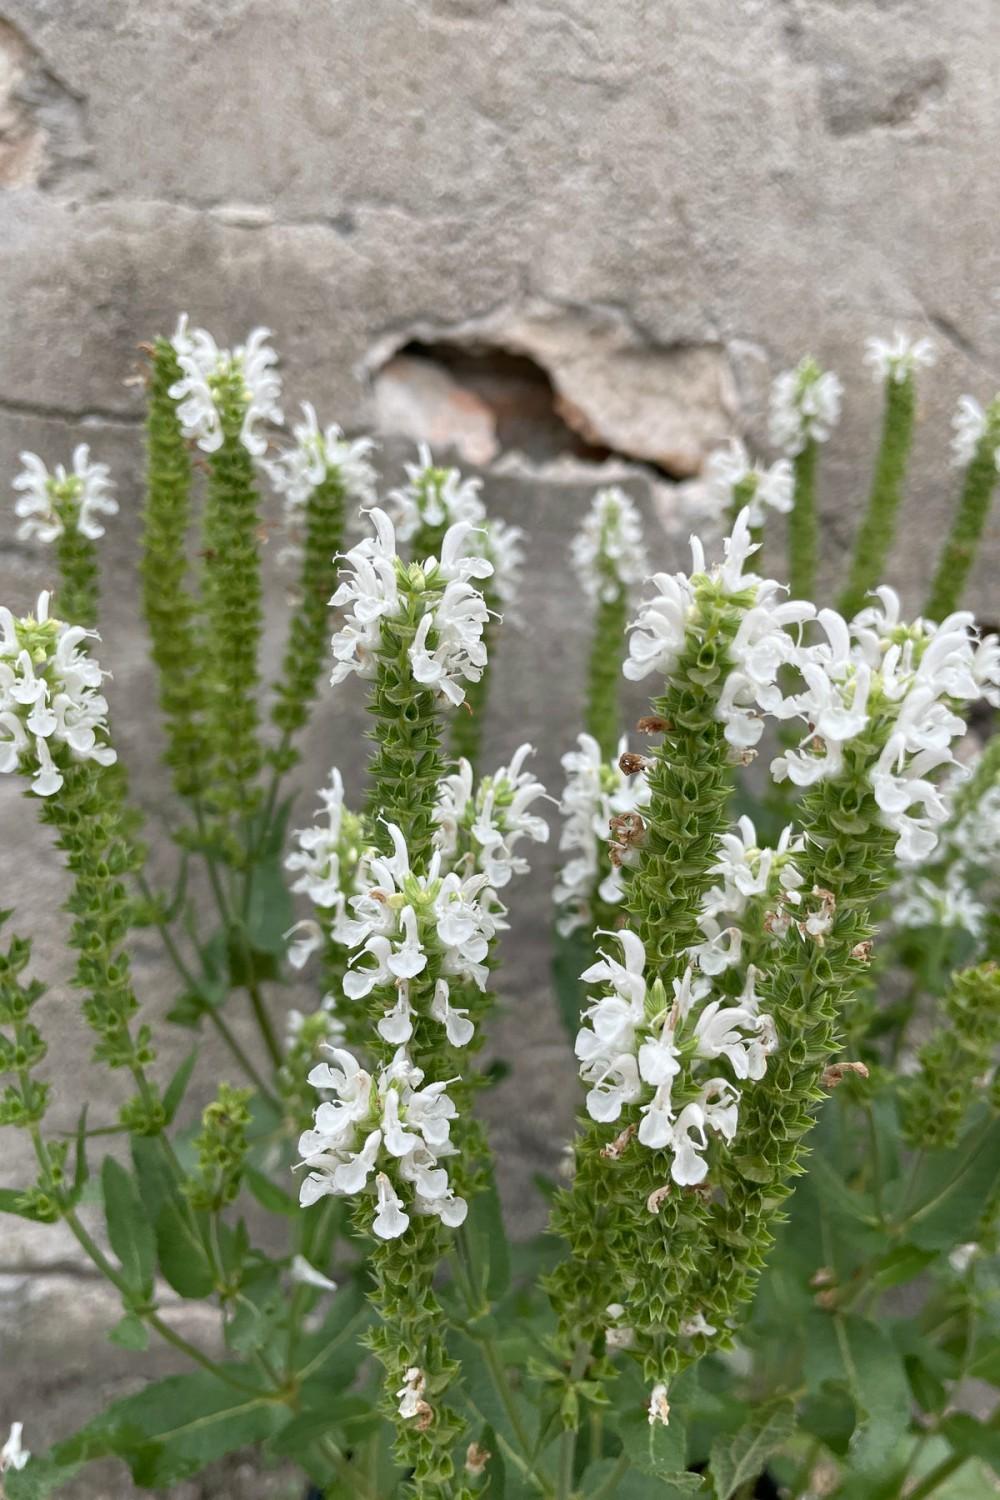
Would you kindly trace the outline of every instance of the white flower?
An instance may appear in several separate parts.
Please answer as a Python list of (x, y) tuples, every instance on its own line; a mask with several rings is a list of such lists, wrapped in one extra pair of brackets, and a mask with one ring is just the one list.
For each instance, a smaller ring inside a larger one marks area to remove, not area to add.
[(427, 1402), (423, 1399), (426, 1383), (423, 1371), (418, 1367), (410, 1367), (405, 1372), (403, 1385), (395, 1394), (399, 1403), (398, 1410), (399, 1416), (405, 1420), (426, 1415), (431, 1410)]
[(770, 436), (772, 444), (787, 456), (794, 457), (803, 451), (809, 441), (825, 442), (839, 421), (843, 386), (834, 372), (823, 372), (813, 359), (807, 357), (793, 370), (781, 373), (773, 383), (770, 410)]
[(397, 556), (395, 530), (387, 514), (376, 507), (368, 511), (375, 533), (358, 544), (344, 557), (339, 586), (330, 602), (334, 608), (350, 607), (343, 626), (333, 637), (332, 647), (335, 663), (330, 681), (335, 685), (353, 672), (365, 678), (375, 677), (384, 621), (398, 617), (404, 610), (403, 591), (420, 590), (424, 609), (407, 653), (414, 680), (458, 705), (465, 699), (464, 681), (479, 681), (486, 663), (486, 649), (481, 638), (490, 613), (481, 594), (469, 581), (491, 577), (492, 565), (479, 555), (465, 550), (472, 529), (464, 523), (456, 523), (444, 534), (440, 559), (428, 559), (419, 569), (407, 568)]
[(372, 1228), (377, 1237), (390, 1240), (406, 1232), (412, 1214), (436, 1216), (452, 1228), (464, 1221), (467, 1204), (454, 1194), (440, 1160), (455, 1153), (448, 1136), (456, 1111), (443, 1083), (424, 1084), (424, 1073), (412, 1064), (403, 1047), (398, 1048), (390, 1064), (383, 1067), (376, 1083), (345, 1048), (326, 1046), (334, 1064), (321, 1063), (308, 1074), (310, 1084), (333, 1095), (317, 1106), (314, 1128), (303, 1133), (298, 1147), (308, 1172), (301, 1185), (299, 1202), (307, 1207), (325, 1195), (352, 1196), (368, 1191), (373, 1177), (377, 1204)]
[[(951, 443), (953, 462), (956, 467), (968, 467), (976, 455), (977, 450), (989, 427), (989, 417), (977, 400), (969, 394), (960, 397), (957, 409), (952, 419), (953, 435)], [(1000, 448), (997, 448), (997, 464), (1000, 469)]]
[(669, 1425), (669, 1416), (670, 1408), (668, 1400), (668, 1391), (666, 1385), (661, 1382), (653, 1386), (648, 1405), (648, 1421), (651, 1426), (658, 1424), (665, 1426)]
[(90, 462), (89, 445), (81, 444), (74, 449), (70, 473), (61, 464), (50, 474), (42, 460), (34, 453), (22, 452), (20, 456), (23, 469), (13, 481), (13, 488), (20, 493), (15, 503), (15, 513), (21, 520), (17, 533), (19, 539), (51, 543), (61, 536), (68, 526), (89, 540), (96, 540), (105, 534), (99, 516), (118, 514), (118, 503), (110, 493), (113, 486), (107, 464)]
[(506, 886), (514, 876), (528, 872), (528, 861), (514, 850), (524, 838), (536, 843), (548, 842), (549, 825), (530, 809), (539, 798), (545, 796), (544, 786), (522, 767), (535, 750), (527, 742), (518, 748), (509, 765), (500, 767), (492, 776), (482, 778), (474, 790), (472, 766), (466, 759), (459, 759), (457, 770), (441, 779), (435, 811), (435, 847), (441, 851), (445, 863), (461, 873), (482, 872), (495, 890)]
[(485, 508), (479, 494), (482, 482), (477, 479), (464, 480), (457, 469), (435, 467), (429, 445), (419, 444), (418, 462), (405, 465), (406, 483), (388, 494), (386, 506), (400, 542), (410, 541), (422, 528), (435, 529), (449, 527), (457, 522), (466, 522), (472, 527), (479, 527), (485, 519)]
[[(347, 942), (347, 902), (357, 891), (356, 878), (362, 852), (360, 840), (361, 821), (345, 808), (342, 776), (338, 769), (332, 768), (329, 787), (320, 790), (326, 821), (295, 832), (295, 846), (285, 859), (285, 868), (298, 875), (291, 887), (293, 892), (303, 892), (324, 914), (324, 925), (335, 942)], [(314, 922), (295, 924), (301, 935), (296, 944), (296, 956), (289, 955), (294, 967), (302, 967), (311, 952), (320, 946), (322, 939), (321, 929)]]
[(520, 593), (525, 555), (523, 544), (525, 534), (521, 528), (510, 525), (498, 517), (485, 520), (482, 529), (485, 534), (479, 549), (494, 568), (490, 589), (508, 618), (516, 618), (514, 613)]
[(979, 1253), (980, 1247), (977, 1242), (965, 1242), (954, 1247), (949, 1253), (948, 1258), (950, 1267), (959, 1275), (963, 1275), (968, 1269)]
[(973, 891), (966, 883), (966, 871), (961, 862), (957, 862), (946, 872), (943, 885), (911, 868), (905, 869), (890, 896), (892, 918), (897, 927), (917, 930), (935, 926), (960, 928), (975, 936), (981, 933), (989, 908), (977, 899)]
[(331, 1292), (337, 1290), (337, 1284), (318, 1270), (301, 1254), (297, 1254), (293, 1258), (290, 1269), (292, 1281), (296, 1284)]
[(627, 778), (620, 768), (620, 756), (627, 751), (627, 741), (623, 736), (618, 747), (618, 759), (604, 763), (597, 740), (584, 732), (577, 737), (578, 749), (565, 754), (561, 760), (567, 779), (560, 807), (564, 819), (559, 848), (572, 855), (561, 868), (552, 898), (560, 910), (556, 928), (564, 936), (591, 921), (593, 901), (598, 897), (607, 904), (617, 904), (622, 899), (623, 891), (619, 868), (612, 866), (610, 874), (601, 879), (601, 850), (609, 841), (611, 816), (636, 812), (649, 804), (649, 786), (643, 773)]
[(711, 1337), (717, 1332), (716, 1328), (707, 1322), (702, 1312), (698, 1310), (689, 1318), (681, 1321), (679, 1330), (683, 1337), (693, 1337), (698, 1336)]
[(31, 1456), (30, 1452), (22, 1447), (21, 1438), (23, 1427), (22, 1422), (16, 1422), (11, 1425), (9, 1436), (6, 1442), (0, 1450), (0, 1474), (9, 1471), (19, 1471), (24, 1469)]
[(53, 750), (105, 766), (115, 762), (117, 755), (107, 742), (107, 702), (98, 690), (105, 677), (95, 659), (79, 648), (86, 639), (98, 639), (95, 632), (48, 618), (49, 594), (44, 591), (39, 597), (35, 615), (16, 620), (8, 609), (0, 606), (0, 775), (20, 768), (33, 774), (32, 790), (39, 796), (51, 796), (63, 786), (64, 775), (53, 759)]
[(727, 516), (734, 507), (740, 509), (746, 504), (750, 510), (750, 525), (757, 529), (765, 523), (767, 509), (787, 514), (792, 508), (794, 500), (794, 473), (789, 459), (781, 458), (768, 468), (752, 463), (744, 443), (739, 438), (730, 438), (728, 448), (716, 451), (709, 458), (706, 470), (706, 493), (712, 515), (718, 519)]
[(897, 329), (889, 341), (873, 336), (866, 340), (864, 362), (872, 368), (875, 381), (881, 383), (891, 379), (900, 384), (920, 368), (930, 368), (936, 363), (937, 355), (933, 342), (927, 338), (912, 340), (902, 331)]
[(267, 439), (254, 429), (260, 420), (279, 424), (284, 420), (280, 407), (281, 381), (274, 367), (277, 355), (267, 342), (271, 332), (265, 328), (254, 328), (244, 345), (235, 346), (232, 350), (220, 349), (206, 329), (189, 330), (187, 314), (183, 314), (171, 341), (183, 376), (169, 390), (170, 397), (178, 403), (177, 414), (186, 438), (193, 439), (204, 452), (215, 453), (223, 445), (224, 435), (218, 402), (221, 395), (238, 400), (242, 410), (240, 439), (247, 451), (259, 459), (267, 450)]
[(272, 460), (264, 460), (263, 465), (278, 493), (284, 497), (286, 520), (294, 522), (318, 486), (331, 478), (336, 480), (342, 491), (345, 502), (363, 506), (375, 505), (377, 476), (368, 458), (374, 447), (373, 441), (367, 437), (349, 441), (335, 423), (321, 430), (313, 404), (302, 402), (303, 419), (291, 429), (296, 445)]
[(648, 572), (648, 563), (642, 537), (642, 526), (638, 510), (629, 496), (620, 487), (609, 487), (598, 492), (578, 532), (574, 535), (571, 545), (572, 563), (585, 593), (591, 603), (610, 602), (643, 582)]

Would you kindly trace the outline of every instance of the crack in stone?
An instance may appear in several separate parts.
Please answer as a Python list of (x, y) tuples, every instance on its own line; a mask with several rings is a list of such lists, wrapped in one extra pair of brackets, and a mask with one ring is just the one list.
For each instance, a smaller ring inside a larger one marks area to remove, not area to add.
[(133, 428), (143, 425), (146, 416), (141, 412), (132, 413), (100, 408), (73, 409), (51, 406), (43, 403), (11, 399), (0, 395), (0, 415), (35, 418), (75, 426), (114, 426)]

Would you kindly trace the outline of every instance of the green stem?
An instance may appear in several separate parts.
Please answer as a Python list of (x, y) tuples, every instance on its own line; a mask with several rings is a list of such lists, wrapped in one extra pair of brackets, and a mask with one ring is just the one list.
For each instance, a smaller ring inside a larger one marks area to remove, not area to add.
[(568, 1428), (563, 1430), (560, 1437), (558, 1467), (557, 1500), (568, 1500), (572, 1493), (576, 1442), (576, 1432), (572, 1429)]
[(924, 612), (927, 617), (939, 623), (959, 606), (985, 526), (995, 489), (1000, 481), (995, 453), (1000, 443), (1000, 402), (994, 401), (988, 410), (986, 430), (967, 470), (961, 495), (948, 537), (940, 557)]
[(968, 1455), (953, 1453), (944, 1459), (908, 1492), (908, 1500), (924, 1500), (931, 1495), (968, 1461)]
[(818, 549), (818, 528), (816, 508), (816, 480), (818, 461), (818, 443), (809, 437), (804, 448), (793, 460), (795, 481), (794, 504), (788, 521), (789, 577), (792, 597), (798, 599), (813, 599)]
[(621, 677), (621, 662), (624, 650), (627, 601), (625, 588), (620, 587), (611, 599), (601, 599), (598, 605), (588, 665), (585, 729), (598, 741), (604, 761), (612, 759), (617, 749), (620, 733), (619, 688)]
[(912, 442), (915, 407), (915, 382), (911, 372), (900, 382), (891, 374), (886, 383), (886, 401), (881, 441), (866, 513), (857, 536), (848, 580), (837, 606), (839, 612), (850, 620), (862, 607), (867, 595), (881, 580), (894, 534)]
[(275, 1067), (280, 1069), (283, 1059), (283, 1053), (272, 1021), (269, 1014), (258, 983), (252, 980), (248, 983), (247, 988), (256, 1020), (269, 1055)]

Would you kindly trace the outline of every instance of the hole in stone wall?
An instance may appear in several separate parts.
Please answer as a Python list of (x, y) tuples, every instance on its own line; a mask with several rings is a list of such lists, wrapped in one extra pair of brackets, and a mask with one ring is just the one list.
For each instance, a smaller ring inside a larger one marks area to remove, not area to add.
[(412, 340), (399, 348), (374, 374), (373, 385), (378, 428), (428, 442), (432, 449), (454, 447), (465, 461), (486, 465), (502, 452), (517, 452), (536, 465), (567, 457), (586, 463), (600, 464), (616, 456), (665, 474), (659, 466), (591, 439), (584, 416), (557, 391), (547, 370), (534, 358), (486, 343)]

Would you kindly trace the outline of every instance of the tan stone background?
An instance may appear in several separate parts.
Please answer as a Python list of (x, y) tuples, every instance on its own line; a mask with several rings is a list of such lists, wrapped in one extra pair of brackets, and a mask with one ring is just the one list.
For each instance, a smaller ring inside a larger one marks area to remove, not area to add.
[[(1000, 379), (1000, 260), (996, 222), (1000, 7), (991, 0), (281, 0), (0, 0), (0, 472), (11, 476), (24, 446), (58, 462), (83, 438), (114, 467), (123, 508), (105, 547), (104, 659), (122, 748), (148, 816), (156, 870), (169, 869), (164, 788), (135, 576), (142, 461), (138, 342), (170, 327), (182, 307), (228, 341), (260, 322), (272, 327), (285, 362), (288, 411), (304, 396), (352, 431), (378, 420), (392, 473), (406, 449), (396, 435), (425, 431), (481, 462), (492, 508), (531, 533), (523, 632), (505, 640), (489, 722), (497, 758), (531, 737), (543, 779), (558, 788), (558, 757), (574, 733), (587, 633), (564, 559), (569, 529), (600, 476), (617, 472), (647, 508), (656, 558), (674, 566), (682, 523), (674, 481), (696, 475), (708, 450), (731, 430), (763, 442), (763, 402), (770, 377), (809, 348), (849, 384), (844, 423), (828, 452), (821, 501), (830, 584), (863, 497), (878, 415), (861, 356), (863, 337), (900, 327), (935, 337), (941, 363), (925, 381), (911, 496), (891, 573), (917, 608), (955, 492), (947, 464), (948, 418), (960, 391), (991, 397)], [(115, 1307), (78, 1261), (67, 1235), (0, 1221), (0, 1426), (19, 1416), (39, 1446), (154, 1369), (104, 1342)], [(529, 1173), (554, 1164), (573, 1112), (573, 1073), (546, 995), (551, 848), (517, 896), (497, 1048), (519, 1071), (489, 1102), (512, 1215), (522, 1227), (540, 1222)], [(52, 1043), (53, 1128), (70, 1128), (83, 1095), (111, 1115), (108, 1082), (91, 1071), (62, 952), (64, 883), (31, 809), (11, 783), (0, 786), (0, 905), (13, 905), (52, 987), (43, 1014)], [(325, 700), (311, 738), (295, 822), (301, 823), (332, 759), (358, 784), (360, 700), (347, 689)], [(15, 540), (9, 511), (1, 524), (0, 599), (22, 609), (52, 577), (50, 557)], [(151, 937), (136, 942), (137, 981), (152, 1014), (175, 992)], [(972, 589), (974, 604), (995, 619), (1000, 529), (994, 525)], [(228, 1471), (189, 1493), (248, 1498), (271, 1492), (261, 1477)], [(268, 662), (280, 653), (286, 593), (269, 551)], [(27, 1179), (22, 1143), (8, 1131), (0, 1166), (4, 1183)], [(117, 1471), (76, 1487), (81, 1500), (130, 1494)], [(206, 1042), (194, 1090), (203, 1099), (225, 1066)], [(185, 1052), (182, 1033), (164, 1041), (165, 1065)]]

